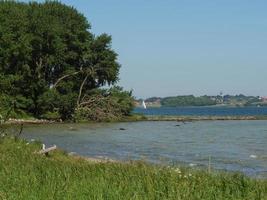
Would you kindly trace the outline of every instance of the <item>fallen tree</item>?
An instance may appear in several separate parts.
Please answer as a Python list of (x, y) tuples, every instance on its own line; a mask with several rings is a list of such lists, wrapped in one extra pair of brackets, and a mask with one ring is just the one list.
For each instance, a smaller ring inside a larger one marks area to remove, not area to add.
[(78, 105), (75, 111), (74, 117), (76, 121), (85, 121), (83, 120), (90, 121), (114, 121), (122, 119), (125, 116), (129, 115), (133, 107), (133, 100), (131, 92), (123, 91), (121, 87), (114, 87), (107, 90), (96, 90), (91, 93), (84, 96), (81, 101)]

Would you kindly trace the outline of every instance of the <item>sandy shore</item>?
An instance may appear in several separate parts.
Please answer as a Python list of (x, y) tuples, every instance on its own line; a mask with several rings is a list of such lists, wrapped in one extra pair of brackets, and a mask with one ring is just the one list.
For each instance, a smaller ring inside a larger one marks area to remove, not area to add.
[(55, 121), (42, 119), (10, 119), (12, 118), (9, 119), (4, 123), (9, 124), (46, 124), (55, 123)]

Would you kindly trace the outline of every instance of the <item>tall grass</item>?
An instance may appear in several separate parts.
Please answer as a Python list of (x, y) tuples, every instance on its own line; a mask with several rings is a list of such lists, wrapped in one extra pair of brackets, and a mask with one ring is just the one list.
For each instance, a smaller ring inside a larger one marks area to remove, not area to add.
[(81, 199), (148, 199), (173, 199), (177, 200), (182, 199), (189, 200), (193, 199), (222, 200), (229, 199), (238, 200), (267, 199), (267, 181), (251, 179), (240, 174), (216, 173), (209, 173), (205, 171), (163, 167), (146, 164), (142, 162), (122, 163), (93, 163), (80, 158), (71, 157), (60, 151), (53, 152), (47, 157), (33, 153), (40, 149), (40, 143), (29, 144), (24, 141), (7, 138), (5, 139), (0, 139), (0, 199), (25, 199), (30, 200), (43, 199), (47, 200), (52, 199), (68, 199), (72, 200)]

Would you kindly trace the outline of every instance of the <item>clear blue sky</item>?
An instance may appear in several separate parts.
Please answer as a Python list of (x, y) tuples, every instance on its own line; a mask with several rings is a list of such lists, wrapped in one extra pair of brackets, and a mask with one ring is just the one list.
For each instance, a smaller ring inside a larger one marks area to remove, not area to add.
[(229, 94), (239, 94), (267, 96), (267, 0), (261, 0), (143, 0), (62, 0), (62, 2), (75, 7), (87, 17), (92, 26), (92, 32), (99, 34), (105, 32), (113, 36), (113, 47), (119, 55), (119, 61), (122, 65), (119, 84), (126, 89), (133, 89), (136, 97), (162, 96), (192, 94), (197, 95), (215, 95), (222, 91)]

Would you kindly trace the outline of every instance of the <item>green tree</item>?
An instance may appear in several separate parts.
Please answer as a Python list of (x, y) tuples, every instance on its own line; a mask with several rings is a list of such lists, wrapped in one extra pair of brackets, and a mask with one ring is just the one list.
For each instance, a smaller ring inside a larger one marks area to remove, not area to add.
[[(117, 60), (117, 54), (111, 49), (111, 36), (104, 34), (96, 36), (90, 32), (90, 25), (86, 18), (74, 8), (63, 4), (59, 2), (47, 1), (44, 3), (30, 2), (32, 3), (25, 3), (9, 1), (0, 1), (0, 92), (14, 99), (19, 98), (22, 103), (19, 107), (36, 117), (40, 117), (48, 113), (58, 113), (60, 117), (66, 119), (71, 118), (76, 108), (80, 106), (82, 99), (89, 95), (91, 90), (106, 85), (112, 85), (117, 82), (119, 73), (120, 66)], [(22, 96), (25, 100), (21, 101)]]

